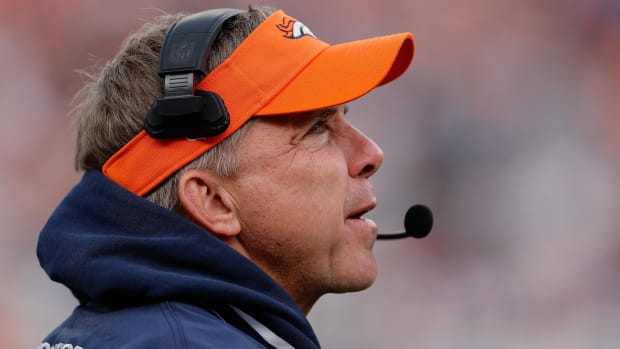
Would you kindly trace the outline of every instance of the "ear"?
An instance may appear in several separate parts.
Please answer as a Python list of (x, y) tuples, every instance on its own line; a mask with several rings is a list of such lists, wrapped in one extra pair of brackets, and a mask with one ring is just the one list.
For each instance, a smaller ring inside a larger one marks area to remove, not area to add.
[(219, 177), (206, 170), (191, 169), (186, 171), (180, 178), (178, 189), (179, 193), (179, 199), (182, 206), (189, 218), (215, 235), (221, 238), (229, 238), (238, 235), (241, 230), (240, 223), (237, 217), (236, 210), (232, 198), (226, 190)]

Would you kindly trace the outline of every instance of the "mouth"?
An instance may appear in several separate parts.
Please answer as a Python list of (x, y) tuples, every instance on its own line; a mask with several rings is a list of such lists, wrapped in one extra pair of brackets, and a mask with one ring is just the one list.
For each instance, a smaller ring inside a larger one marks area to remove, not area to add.
[(376, 207), (376, 204), (377, 203), (373, 202), (358, 208), (350, 213), (346, 218), (347, 219), (364, 219), (364, 215), (372, 210)]
[(378, 233), (378, 229), (376, 224), (373, 220), (363, 217), (365, 215), (376, 207), (376, 201), (373, 201), (367, 204), (360, 206), (349, 213), (346, 217), (345, 224), (351, 232), (354, 232), (356, 237), (363, 238), (367, 247), (371, 249)]

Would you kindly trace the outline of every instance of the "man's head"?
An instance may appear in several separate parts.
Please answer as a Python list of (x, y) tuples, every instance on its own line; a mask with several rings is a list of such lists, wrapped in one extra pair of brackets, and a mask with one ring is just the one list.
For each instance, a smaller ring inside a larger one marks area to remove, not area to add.
[(221, 135), (199, 139), (157, 140), (143, 131), (144, 120), (154, 100), (162, 95), (162, 82), (156, 71), (159, 52), (167, 30), (180, 16), (165, 16), (129, 39), (117, 57), (108, 64), (99, 78), (91, 83), (78, 95), (76, 112), (79, 122), (77, 166), (81, 169), (103, 169), (104, 174), (128, 190), (178, 212), (253, 261), (283, 286), (306, 312), (323, 293), (356, 291), (369, 287), (376, 277), (376, 265), (371, 251), (377, 232), (376, 224), (362, 216), (377, 205), (370, 179), (383, 162), (382, 149), (351, 125), (345, 116), (348, 102), (400, 76), (412, 61), (414, 46), (412, 36), (407, 33), (332, 46), (319, 40), (309, 28), (280, 11), (259, 7), (226, 20), (208, 56), (207, 75), (195, 88), (216, 93), (222, 98), (230, 116), (230, 125)]

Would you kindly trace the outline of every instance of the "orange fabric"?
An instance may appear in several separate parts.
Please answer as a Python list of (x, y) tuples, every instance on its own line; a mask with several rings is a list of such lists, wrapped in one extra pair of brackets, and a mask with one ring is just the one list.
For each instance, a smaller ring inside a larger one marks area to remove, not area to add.
[(175, 139), (171, 140), (155, 140), (142, 131), (115, 154), (104, 164), (103, 173), (118, 184), (140, 196), (147, 194), (175, 172), (232, 134), (253, 116), (275, 115), (319, 109), (345, 103), (360, 97), (376, 87), (391, 81), (401, 75), (412, 62), (414, 51), (414, 40), (410, 33), (397, 34), (331, 46), (309, 34), (307, 28), (279, 10), (268, 18), (221, 64), (196, 86), (197, 89), (216, 92), (224, 101), (230, 116), (230, 125), (222, 135), (202, 140)]

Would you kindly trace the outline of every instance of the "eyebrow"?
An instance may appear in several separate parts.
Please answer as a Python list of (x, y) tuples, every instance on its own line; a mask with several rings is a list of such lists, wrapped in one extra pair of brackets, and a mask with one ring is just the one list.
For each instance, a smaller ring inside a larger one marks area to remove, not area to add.
[[(335, 106), (326, 108), (318, 110), (317, 109), (317, 114), (318, 114), (322, 117), (328, 117), (337, 113), (339, 106)], [(349, 108), (347, 104), (345, 104), (344, 107), (344, 114), (347, 114), (349, 110)]]

